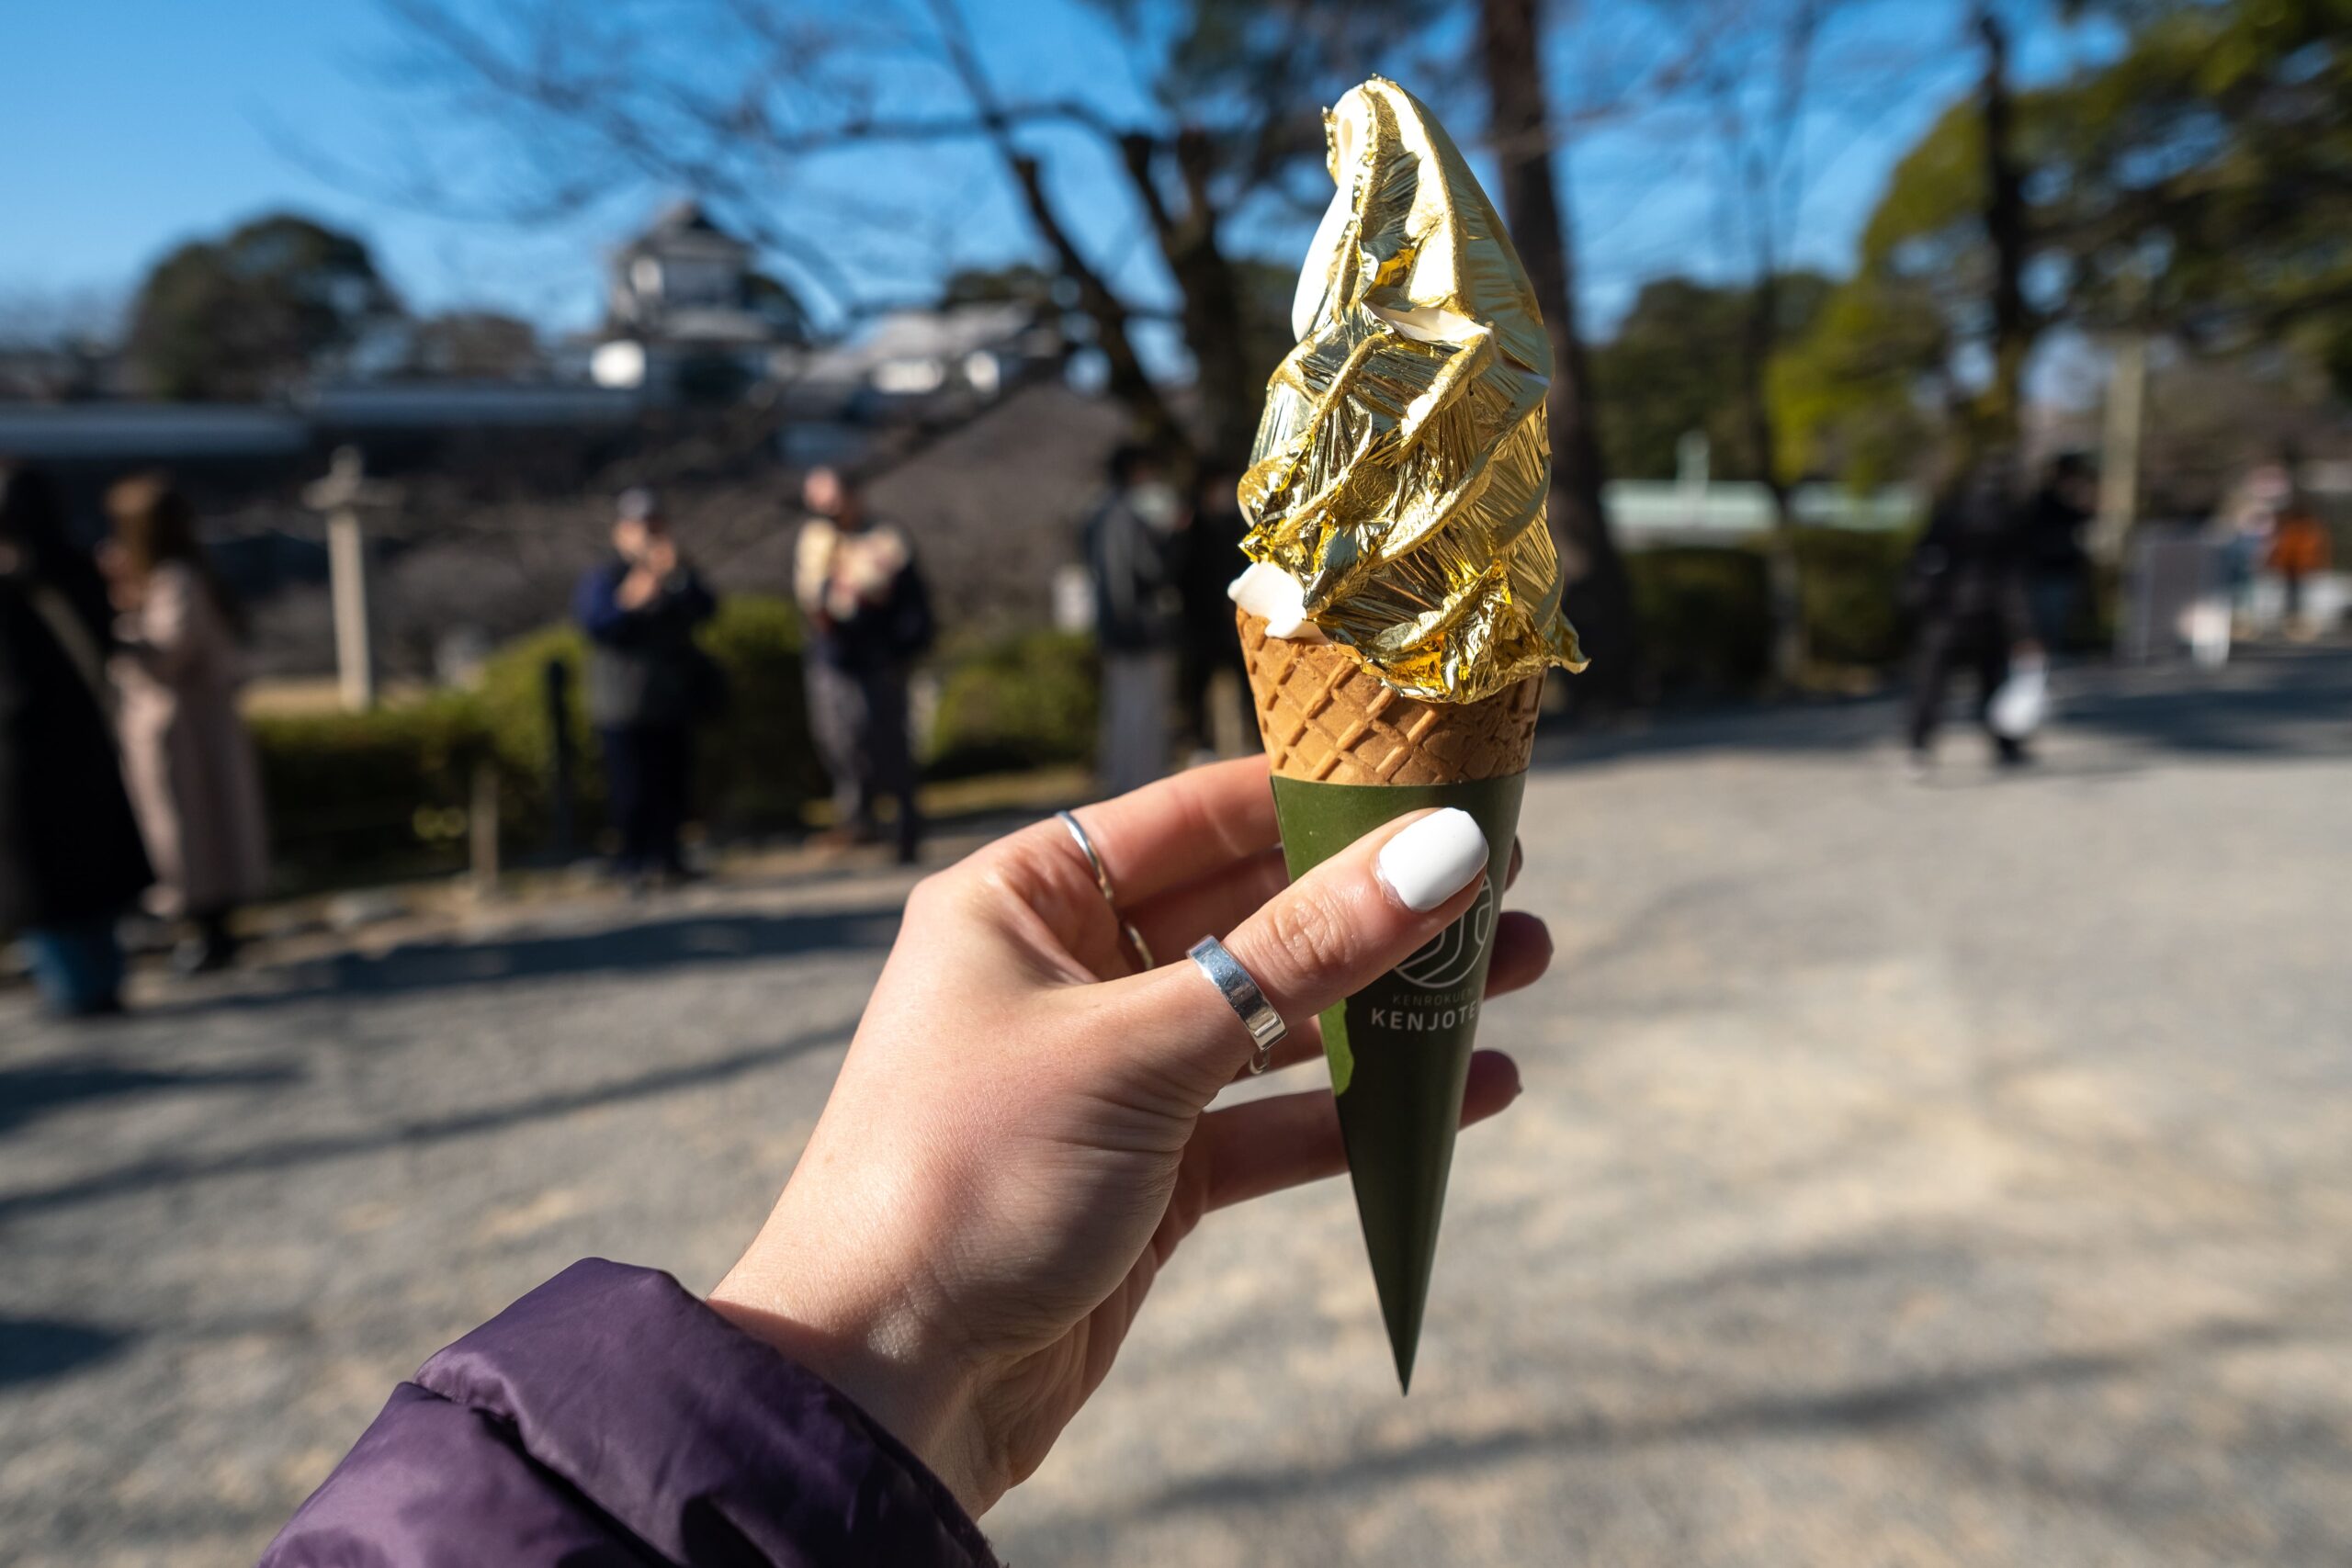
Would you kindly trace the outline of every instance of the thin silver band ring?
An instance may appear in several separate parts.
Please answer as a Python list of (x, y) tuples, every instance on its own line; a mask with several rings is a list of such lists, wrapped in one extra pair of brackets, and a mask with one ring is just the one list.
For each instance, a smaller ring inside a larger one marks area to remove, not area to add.
[(1154, 966), (1149, 948), (1136, 928), (1121, 914), (1105, 865), (1081, 824), (1071, 810), (1062, 809), (1054, 814), (1069, 833), (1086, 858), (1095, 883), (1120, 931), (1133, 948), (1143, 970), (1148, 970)]
[(1286, 1037), (1287, 1028), (1246, 968), (1214, 937), (1204, 937), (1187, 954), (1216, 987), (1250, 1034), (1257, 1046), (1248, 1068), (1252, 1075), (1261, 1074), (1271, 1065), (1273, 1049)]

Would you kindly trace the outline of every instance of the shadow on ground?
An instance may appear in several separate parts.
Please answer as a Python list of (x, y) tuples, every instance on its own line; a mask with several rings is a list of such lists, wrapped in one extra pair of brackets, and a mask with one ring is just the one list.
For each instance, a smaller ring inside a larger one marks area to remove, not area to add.
[(1258, 1466), (1208, 1472), (1162, 1490), (1121, 1514), (1123, 1517), (1283, 1506), (1312, 1494), (1377, 1494), (1433, 1474), (1474, 1474), (1522, 1458), (1603, 1451), (1618, 1455), (1643, 1447), (1764, 1438), (1856, 1435), (1927, 1427), (1986, 1401), (2035, 1393), (2080, 1395), (2101, 1384), (2172, 1367), (2191, 1366), (2232, 1350), (2267, 1346), (2294, 1337), (2293, 1331), (2270, 1325), (2222, 1322), (2203, 1325), (2165, 1342), (2116, 1351), (2053, 1353), (1906, 1378), (1868, 1381), (1826, 1388), (1738, 1393), (1713, 1404), (1646, 1419), (1587, 1418), (1510, 1427), (1475, 1436), (1442, 1434), (1378, 1451), (1354, 1451), (1333, 1462)]
[(435, 1117), (405, 1119), (344, 1133), (293, 1137), (220, 1153), (154, 1156), (53, 1185), (0, 1193), (0, 1223), (35, 1213), (217, 1177), (288, 1170), (314, 1163), (393, 1148), (405, 1149), (488, 1134), (587, 1111), (728, 1082), (792, 1058), (846, 1043), (851, 1031), (845, 1027), (789, 1038), (781, 1043), (654, 1070), (605, 1084), (532, 1096), (514, 1101)]
[(42, 1318), (0, 1316), (0, 1389), (10, 1388), (68, 1373), (114, 1354), (129, 1342), (130, 1336), (89, 1325)]
[(479, 942), (440, 941), (408, 942), (377, 954), (346, 953), (268, 972), (276, 987), (266, 990), (236, 990), (153, 1010), (155, 1017), (220, 1009), (249, 1009), (311, 1000), (324, 996), (364, 998), (413, 992), (594, 975), (629, 974), (686, 965), (740, 964), (820, 952), (884, 949), (895, 938), (899, 916), (894, 911), (859, 914), (823, 912), (775, 915), (734, 913), (687, 914), (576, 931), (526, 931)]
[(161, 1091), (267, 1086), (289, 1081), (299, 1076), (289, 1069), (276, 1067), (204, 1071), (164, 1071), (85, 1059), (40, 1062), (0, 1068), (0, 1133), (6, 1133), (40, 1116), (86, 1103)]

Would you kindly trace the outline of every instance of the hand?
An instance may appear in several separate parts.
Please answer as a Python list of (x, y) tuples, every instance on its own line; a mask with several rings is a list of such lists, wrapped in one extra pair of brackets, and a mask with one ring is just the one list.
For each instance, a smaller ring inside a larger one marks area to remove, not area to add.
[(622, 609), (634, 611), (644, 606), (660, 592), (663, 578), (640, 561), (627, 573), (616, 591), (616, 602)]
[(653, 533), (648, 536), (641, 552), (636, 558), (636, 566), (651, 573), (657, 584), (665, 580), (676, 570), (680, 558), (675, 540), (665, 533)]
[[(1291, 1027), (1275, 1065), (1301, 1064), (1320, 1053), (1315, 1014), (1391, 968), (1463, 913), (1486, 878), (1481, 867), (1423, 912), (1410, 908), (1390, 882), (1416, 890), (1405, 848), (1377, 873), (1379, 852), (1432, 812), (1388, 824), (1291, 886), (1283, 866), (1264, 761), (1245, 760), (1200, 769), (1084, 810), (1081, 819), (1159, 967), (1138, 975), (1081, 853), (1060, 823), (1047, 820), (1001, 840), (920, 885), (818, 1126), (761, 1235), (709, 1298), (714, 1308), (838, 1386), (927, 1461), (975, 1517), (1032, 1472), (1108, 1370), (1159, 1268), (1206, 1213), (1345, 1168), (1333, 1098), (1324, 1088), (1207, 1111), (1210, 1100), (1246, 1066), (1254, 1044), (1227, 1003), (1183, 953), (1203, 934), (1218, 933)], [(1529, 984), (1549, 963), (1550, 941), (1540, 920), (1514, 913), (1498, 922), (1489, 994)], [(1498, 1053), (1473, 1057), (1464, 1120), (1493, 1115), (1519, 1092), (1516, 1067)]]

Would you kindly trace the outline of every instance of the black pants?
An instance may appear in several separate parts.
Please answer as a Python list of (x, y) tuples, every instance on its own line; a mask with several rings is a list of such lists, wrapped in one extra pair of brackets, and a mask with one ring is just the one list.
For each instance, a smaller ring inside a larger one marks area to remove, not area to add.
[(901, 857), (911, 861), (919, 847), (923, 827), (916, 796), (917, 771), (910, 750), (908, 677), (903, 667), (851, 670), (819, 658), (808, 660), (805, 676), (811, 728), (821, 761), (831, 780), (837, 824), (869, 838), (880, 836), (876, 806), (886, 795), (897, 804), (896, 839)]
[(1991, 733), (1987, 716), (1992, 696), (2008, 676), (2010, 638), (2001, 616), (1986, 614), (1938, 617), (1926, 622), (1920, 629), (1907, 727), (1909, 743), (1917, 750), (1928, 746), (1939, 725), (1950, 679), (1954, 669), (1964, 666), (1974, 670), (1977, 685), (1975, 717)]
[(601, 730), (612, 819), (620, 838), (617, 869), (627, 873), (682, 870), (678, 834), (688, 807), (693, 740), (692, 731), (684, 725), (639, 725)]

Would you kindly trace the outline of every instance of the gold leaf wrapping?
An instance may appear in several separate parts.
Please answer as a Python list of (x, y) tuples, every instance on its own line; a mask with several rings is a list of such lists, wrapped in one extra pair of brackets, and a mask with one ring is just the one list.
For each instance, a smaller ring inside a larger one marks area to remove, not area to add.
[(1562, 573), (1544, 515), (1551, 472), (1544, 400), (1553, 361), (1537, 303), (1502, 223), (1454, 144), (1420, 103), (1396, 84), (1375, 76), (1348, 93), (1326, 118), (1330, 169), (1339, 190), (1308, 259), (1293, 320), (1300, 340), (1274, 374), (1239, 500), (1251, 524), (1246, 554), (1282, 568), (1303, 583), (1309, 619), (1402, 693), (1428, 701), (1476, 702), (1553, 664), (1582, 668), (1575, 633), (1561, 612)]

